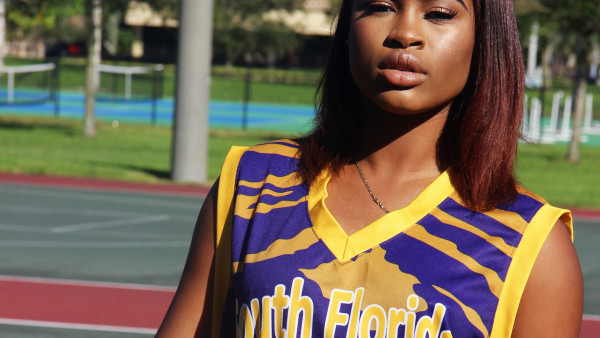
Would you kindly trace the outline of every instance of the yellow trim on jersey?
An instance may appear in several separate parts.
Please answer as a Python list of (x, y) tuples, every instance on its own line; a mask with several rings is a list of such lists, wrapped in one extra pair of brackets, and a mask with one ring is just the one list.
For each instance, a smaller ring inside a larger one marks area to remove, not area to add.
[[(299, 152), (297, 148), (290, 146), (285, 145), (278, 143), (268, 143), (256, 145), (251, 148), (251, 151), (258, 153), (272, 155), (279, 155), (294, 158), (299, 158)], [(277, 142), (288, 143), (291, 145), (297, 146), (299, 144), (293, 140), (287, 139), (282, 139)]]
[(572, 222), (571, 215), (568, 210), (556, 208), (545, 203), (537, 213), (525, 230), (523, 234), (523, 238), (516, 251), (513, 257), (498, 304), (490, 338), (502, 338), (511, 336), (512, 331), (521, 297), (530, 274), (536, 258), (549, 233), (559, 218), (564, 222), (573, 240)]
[(326, 172), (311, 186), (308, 199), (310, 216), (313, 224), (313, 229), (339, 261), (344, 262), (372, 248), (406, 230), (434, 209), (454, 191), (447, 171), (445, 171), (426, 188), (407, 206), (401, 209), (393, 211), (354, 233), (348, 236), (326, 207), (325, 200), (328, 195), (326, 190), (330, 177)]
[(231, 239), (232, 235), (231, 222), (233, 214), (233, 209), (231, 206), (235, 190), (235, 181), (239, 162), (243, 153), (246, 151), (247, 147), (242, 147), (234, 146), (229, 151), (224, 162), (219, 180), (217, 203), (216, 228), (215, 230), (216, 240), (215, 265), (213, 300), (212, 338), (218, 338), (226, 299), (230, 284), (231, 268)]

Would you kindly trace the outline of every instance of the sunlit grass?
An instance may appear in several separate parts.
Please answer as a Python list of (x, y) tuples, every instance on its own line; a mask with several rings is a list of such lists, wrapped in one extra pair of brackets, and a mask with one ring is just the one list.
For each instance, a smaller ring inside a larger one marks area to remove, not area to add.
[[(81, 136), (82, 127), (80, 121), (69, 119), (0, 116), (0, 171), (5, 172), (99, 178), (143, 182), (168, 182), (170, 175), (171, 127), (121, 123), (117, 128), (108, 123), (100, 122), (97, 139), (87, 139)], [(551, 203), (561, 206), (600, 208), (600, 147), (581, 146), (581, 163), (573, 164), (566, 162), (566, 146), (521, 144), (519, 151), (517, 169), (518, 177), (524, 186), (547, 199)], [(208, 166), (209, 180), (214, 180), (218, 175), (225, 156), (231, 145), (251, 145), (285, 137), (295, 137), (290, 134), (267, 132), (249, 132), (225, 130), (214, 130), (210, 132)]]

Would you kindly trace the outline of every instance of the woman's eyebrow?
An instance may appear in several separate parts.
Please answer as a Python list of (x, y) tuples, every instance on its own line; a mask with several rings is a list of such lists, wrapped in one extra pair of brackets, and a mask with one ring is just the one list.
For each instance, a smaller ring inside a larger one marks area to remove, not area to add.
[[(470, 13), (469, 9), (468, 8), (464, 2), (463, 0), (454, 0), (457, 2), (468, 12)], [(435, 0), (433, 0), (424, 0), (424, 2), (431, 2)]]

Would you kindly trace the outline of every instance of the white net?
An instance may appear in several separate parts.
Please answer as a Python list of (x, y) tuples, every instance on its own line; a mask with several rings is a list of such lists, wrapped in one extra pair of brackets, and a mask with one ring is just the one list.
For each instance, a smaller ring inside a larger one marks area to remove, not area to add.
[(58, 79), (56, 65), (52, 63), (11, 66), (5, 66), (0, 68), (0, 104), (10, 104), (27, 103), (54, 100), (57, 89)]
[(99, 64), (100, 78), (99, 98), (106, 98), (114, 100), (137, 100), (152, 99), (162, 96), (162, 73), (164, 68), (162, 65), (146, 66), (130, 66)]

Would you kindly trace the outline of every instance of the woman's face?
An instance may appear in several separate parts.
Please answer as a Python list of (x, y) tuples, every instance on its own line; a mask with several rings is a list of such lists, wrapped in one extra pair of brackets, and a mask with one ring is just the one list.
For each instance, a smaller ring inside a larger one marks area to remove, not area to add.
[(354, 0), (352, 18), (348, 38), (350, 72), (355, 82), (365, 97), (384, 110), (399, 114), (415, 114), (447, 107), (463, 88), (468, 78), (474, 42), (475, 30), (473, 0)]

